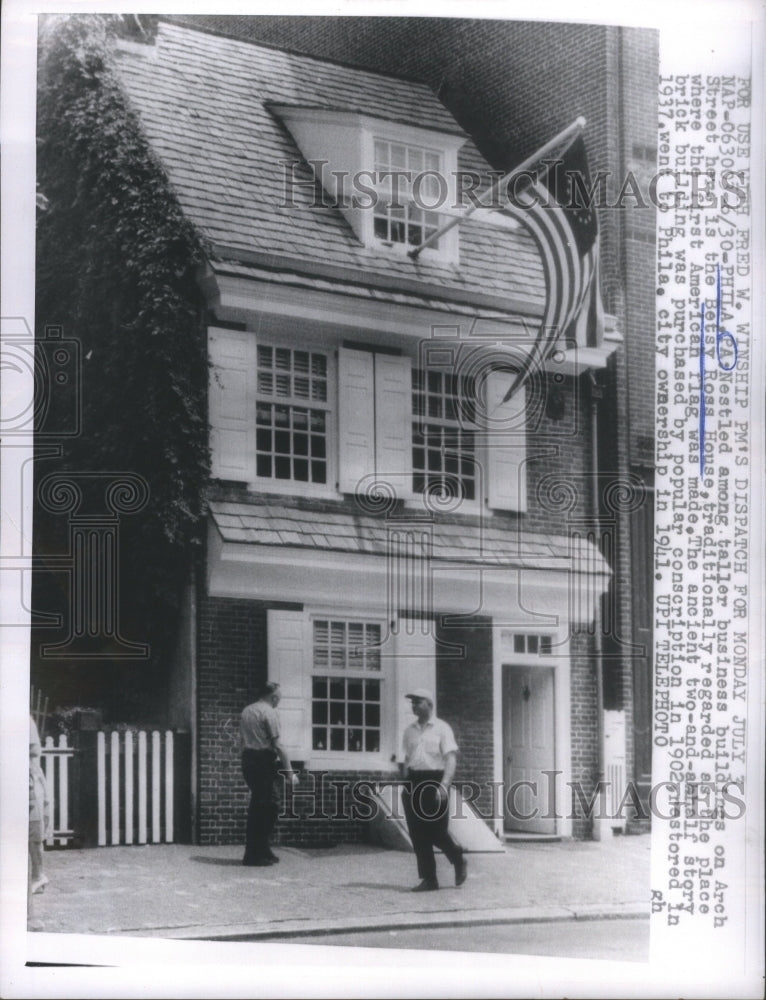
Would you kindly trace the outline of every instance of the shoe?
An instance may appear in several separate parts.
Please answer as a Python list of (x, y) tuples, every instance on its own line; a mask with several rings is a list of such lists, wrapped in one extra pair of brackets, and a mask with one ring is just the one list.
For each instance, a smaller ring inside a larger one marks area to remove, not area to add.
[(265, 857), (273, 863), (279, 863), (280, 859), (278, 856), (271, 851), (269, 851)]
[(42, 874), (38, 879), (32, 882), (31, 889), (32, 894), (38, 894), (43, 892), (49, 881), (46, 875)]
[(467, 875), (467, 863), (464, 857), (461, 857), (455, 864), (455, 886), (461, 886), (466, 881)]
[(249, 867), (266, 867), (271, 866), (274, 862), (265, 856), (264, 858), (247, 859), (243, 860), (242, 865)]
[(439, 889), (438, 882), (435, 880), (425, 879), (416, 886), (412, 888), (411, 892), (418, 892), (435, 891)]

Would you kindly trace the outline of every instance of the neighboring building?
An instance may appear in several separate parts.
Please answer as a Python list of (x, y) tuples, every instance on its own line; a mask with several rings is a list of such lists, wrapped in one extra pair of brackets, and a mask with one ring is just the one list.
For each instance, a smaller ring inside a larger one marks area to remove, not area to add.
[[(406, 187), (400, 209), (386, 186), (378, 186), (376, 208), (333, 205), (315, 179), (309, 161), (325, 161), (324, 189), (338, 196), (337, 177), (367, 170), (433, 171), (419, 193), (426, 204), (443, 177), (447, 206), (456, 204), (456, 171), (489, 171), (472, 140), (425, 84), (215, 34), (160, 18), (155, 33), (115, 43), (115, 72), (184, 214), (199, 235), (206, 261), (198, 279), (207, 309), (211, 475), (205, 568), (189, 587), (170, 684), (168, 722), (192, 730), (195, 836), (203, 843), (233, 843), (243, 835), (247, 793), (238, 768), (237, 716), (265, 678), (281, 682), (285, 744), (304, 770), (301, 792), (322, 788), (322, 802), (302, 794), (278, 831), (289, 842), (318, 843), (364, 837), (363, 822), (337, 798), (356, 780), (396, 778), (403, 728), (410, 719), (405, 693), (414, 686), (435, 690), (438, 713), (452, 722), (461, 751), (457, 778), (480, 783), (479, 808), (489, 812), (497, 783), (539, 782), (536, 802), (523, 791), (496, 818), (499, 830), (587, 836), (590, 820), (571, 814), (570, 780), (591, 794), (603, 767), (600, 599), (610, 585), (612, 553), (600, 554), (602, 508), (625, 458), (606, 474), (602, 454), (615, 438), (614, 411), (599, 428), (599, 399), (622, 384), (621, 337), (612, 318), (600, 343), (567, 345), (521, 390), (506, 400), (513, 361), (530, 349), (543, 315), (546, 291), (539, 251), (524, 228), (481, 210), (412, 259), (407, 252), (436, 232), (446, 214), (417, 207)], [(620, 566), (628, 564), (624, 531), (612, 534)], [(540, 816), (522, 819), (536, 805)]]

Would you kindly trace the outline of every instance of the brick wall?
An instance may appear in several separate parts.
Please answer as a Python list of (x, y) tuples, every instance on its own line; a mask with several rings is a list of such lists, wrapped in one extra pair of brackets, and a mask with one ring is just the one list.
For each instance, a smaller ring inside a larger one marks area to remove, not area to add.
[[(199, 601), (198, 624), (198, 808), (197, 840), (203, 844), (244, 844), (249, 791), (240, 772), (239, 718), (243, 707), (257, 698), (259, 686), (267, 679), (267, 609), (274, 604), (247, 600), (205, 597)], [(280, 815), (273, 838), (276, 843), (317, 847), (364, 840), (368, 832), (364, 816), (370, 801), (360, 790), (361, 802), (356, 802), (350, 786), (366, 781), (391, 780), (391, 773), (328, 771), (301, 774), (298, 788), (292, 793), (282, 789)]]
[(250, 793), (241, 775), (239, 733), (239, 717), (244, 706), (255, 700), (259, 685), (266, 680), (266, 605), (251, 601), (204, 597), (199, 601), (198, 614), (197, 701), (198, 749), (198, 817), (197, 838), (203, 844), (242, 842), (244, 835), (244, 820)]
[[(198, 729), (199, 735), (198, 840), (205, 844), (243, 843), (249, 793), (241, 774), (238, 724), (242, 707), (256, 698), (258, 687), (267, 677), (266, 602), (204, 597), (199, 605), (198, 702)], [(485, 618), (476, 627), (441, 630), (440, 635), (446, 642), (466, 645), (465, 659), (437, 657), (437, 694), (441, 713), (453, 725), (461, 751), (457, 778), (488, 783), (493, 778), (492, 737), (492, 633)], [(325, 846), (346, 841), (360, 841), (366, 838), (365, 805), (357, 806), (350, 788), (355, 782), (391, 780), (391, 773), (327, 771), (301, 774), (297, 792), (282, 796), (281, 811), (274, 838), (277, 843), (310, 846)], [(492, 801), (481, 799), (480, 805), (489, 810)]]
[[(579, 782), (588, 799), (592, 797), (597, 771), (597, 692), (592, 640), (586, 634), (571, 635), (570, 645), (571, 657), (571, 715), (572, 719), (571, 744), (572, 782)], [(591, 823), (583, 814), (583, 810), (576, 804), (572, 824), (573, 838), (586, 839), (591, 836)], [(564, 803), (569, 810), (572, 805), (571, 801)]]
[(379, 781), (392, 781), (391, 773), (368, 771), (302, 772), (298, 787), (286, 795), (283, 788), (279, 817), (274, 838), (276, 843), (308, 847), (323, 847), (345, 842), (360, 842), (367, 839), (368, 829), (366, 818), (375, 807), (370, 798), (369, 789), (364, 787)]
[[(625, 262), (623, 273), (626, 300), (625, 310), (626, 361), (630, 376), (628, 389), (629, 445), (630, 463), (635, 466), (654, 467), (655, 270), (655, 245), (656, 209), (649, 203), (641, 209), (627, 209), (623, 231)], [(623, 32), (621, 97), (624, 121), (622, 154), (625, 165), (647, 184), (657, 169), (657, 122), (658, 81), (656, 75), (648, 71), (653, 66), (658, 74), (658, 41), (656, 33), (624, 28)]]
[[(439, 715), (452, 726), (459, 748), (456, 781), (471, 781), (483, 786), (480, 796), (476, 801), (477, 807), (486, 815), (490, 815), (492, 800), (488, 783), (494, 779), (493, 756), (493, 671), (491, 619), (477, 617), (473, 626), (449, 627), (437, 619), (436, 695)], [(450, 646), (461, 646), (465, 651), (458, 656)]]
[(558, 384), (551, 378), (546, 379), (545, 392), (549, 402), (554, 393), (559, 396), (563, 408), (560, 419), (553, 419), (542, 406), (537, 425), (527, 433), (527, 510), (522, 519), (522, 529), (533, 532), (569, 535), (572, 521), (581, 521), (592, 514), (590, 472), (592, 465), (590, 407), (590, 395), (586, 377), (568, 377)]

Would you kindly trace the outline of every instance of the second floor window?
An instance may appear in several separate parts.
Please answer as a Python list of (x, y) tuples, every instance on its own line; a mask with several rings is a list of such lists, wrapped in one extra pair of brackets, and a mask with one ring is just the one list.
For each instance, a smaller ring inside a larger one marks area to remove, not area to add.
[[(437, 230), (439, 223), (438, 213), (427, 209), (438, 204), (441, 192), (440, 183), (441, 157), (440, 152), (375, 138), (375, 173), (378, 180), (378, 197), (374, 212), (374, 232), (377, 239), (387, 242), (418, 246)], [(439, 245), (437, 241), (431, 245), (434, 249)]]
[[(472, 378), (435, 359), (418, 369), (409, 355), (384, 345), (370, 349), (362, 342), (302, 346), (297, 337), (289, 344), (258, 341), (251, 331), (211, 328), (210, 422), (213, 479), (243, 483), (268, 492), (332, 497), (364, 495), (381, 483), (400, 500), (411, 504), (424, 495), (432, 509), (456, 510), (459, 505), (433, 507), (428, 497), (465, 501), (470, 514), (482, 502), (493, 510), (526, 511), (526, 395), (524, 387), (507, 400), (508, 373), (501, 369), (490, 371), (478, 394)], [(481, 416), (486, 410), (498, 431), (489, 446)]]
[(256, 473), (258, 477), (308, 483), (325, 484), (327, 480), (328, 397), (327, 358), (325, 354), (259, 344), (257, 353), (256, 452)]
[(412, 459), (414, 492), (419, 493), (435, 491), (473, 501), (476, 497), (475, 433), (470, 426), (470, 397), (460, 377), (443, 372), (412, 369), (413, 442)]

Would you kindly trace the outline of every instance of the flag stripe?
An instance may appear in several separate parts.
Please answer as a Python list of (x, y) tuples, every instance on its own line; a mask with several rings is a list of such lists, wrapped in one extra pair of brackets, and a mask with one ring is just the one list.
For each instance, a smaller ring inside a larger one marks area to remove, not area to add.
[[(562, 339), (574, 340), (577, 347), (599, 347), (603, 333), (603, 311), (600, 298), (599, 275), (600, 240), (593, 209), (580, 207), (570, 196), (566, 209), (554, 199), (551, 186), (552, 174), (547, 173), (547, 186), (539, 178), (503, 206), (502, 211), (522, 224), (528, 229), (540, 251), (546, 285), (546, 303), (537, 341), (521, 371), (516, 376), (506, 399), (528, 378), (533, 369), (539, 367), (551, 356)], [(572, 160), (578, 160), (579, 171), (588, 181), (583, 144), (573, 152)]]
[(549, 196), (547, 190), (540, 185), (535, 185), (535, 191), (544, 204), (533, 203), (519, 206), (509, 205), (505, 210), (529, 229), (532, 233), (542, 254), (548, 292), (547, 296), (544, 325), (558, 325), (559, 332), (563, 334), (581, 309), (587, 293), (593, 269), (593, 249), (581, 259), (577, 252), (576, 245), (565, 211), (558, 205), (545, 205), (545, 199)]

